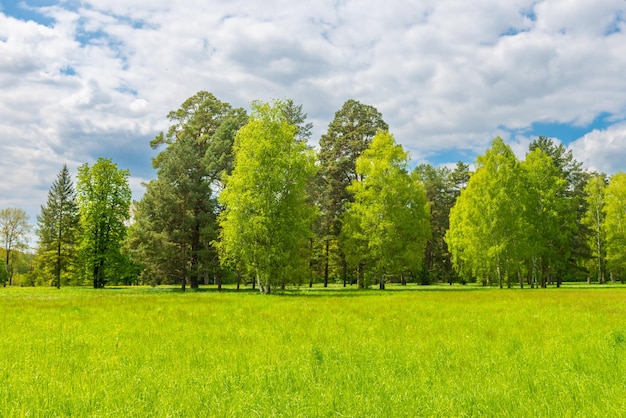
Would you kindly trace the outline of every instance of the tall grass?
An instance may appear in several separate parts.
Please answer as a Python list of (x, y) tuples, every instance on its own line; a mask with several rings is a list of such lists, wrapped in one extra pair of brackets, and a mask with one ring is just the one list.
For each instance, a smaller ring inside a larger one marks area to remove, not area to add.
[(0, 290), (0, 416), (475, 416), (618, 416), (626, 414), (626, 291), (619, 289), (582, 289), (379, 292), (294, 292), (277, 296), (237, 293), (189, 292), (185, 294), (169, 290), (15, 289)]

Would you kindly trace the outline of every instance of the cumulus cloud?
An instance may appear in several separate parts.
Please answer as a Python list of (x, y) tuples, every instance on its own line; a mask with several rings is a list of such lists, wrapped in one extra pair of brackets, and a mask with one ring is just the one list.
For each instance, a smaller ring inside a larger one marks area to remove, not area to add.
[(207, 90), (233, 105), (245, 107), (254, 99), (289, 98), (302, 105), (315, 125), (314, 136), (319, 137), (345, 101), (352, 98), (379, 108), (399, 142), (408, 147), (416, 161), (451, 161), (454, 156), (471, 157), (483, 152), (497, 134), (508, 140), (520, 155), (531, 139), (530, 128), (536, 122), (587, 126), (601, 114), (615, 126), (592, 132), (572, 144), (578, 158), (590, 166), (610, 172), (625, 167), (618, 158), (626, 113), (626, 22), (626, 3), (622, 0), (528, 0), (424, 1), (322, 0), (314, 2), (270, 1), (96, 0), (46, 2), (53, 5), (38, 8), (26, 0), (19, 4), (29, 9), (29, 16), (40, 15), (39, 23), (0, 11), (0, 174), (5, 180), (0, 189), (0, 207), (19, 205), (34, 215), (45, 200), (45, 193), (64, 161), (72, 167), (105, 156), (114, 158), (122, 168), (130, 168), (135, 196), (141, 196), (140, 181), (151, 177), (149, 139), (167, 127), (166, 114), (199, 90)]
[(570, 144), (570, 148), (576, 159), (580, 161), (591, 170), (612, 174), (618, 171), (626, 171), (626, 122), (621, 122), (601, 130), (596, 129), (583, 136)]

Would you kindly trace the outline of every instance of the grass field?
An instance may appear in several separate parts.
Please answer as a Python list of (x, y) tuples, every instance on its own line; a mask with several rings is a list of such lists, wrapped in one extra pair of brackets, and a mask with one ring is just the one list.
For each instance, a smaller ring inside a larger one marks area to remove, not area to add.
[(249, 292), (179, 292), (168, 289), (9, 288), (0, 290), (0, 416), (156, 416), (160, 417), (223, 416), (379, 416), (626, 416), (626, 288), (505, 290), (441, 286), (409, 291), (296, 291), (270, 296)]

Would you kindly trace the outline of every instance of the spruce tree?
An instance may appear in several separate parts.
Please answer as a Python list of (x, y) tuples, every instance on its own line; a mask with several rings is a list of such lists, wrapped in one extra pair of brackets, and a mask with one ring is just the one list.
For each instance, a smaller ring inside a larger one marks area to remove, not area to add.
[(39, 246), (38, 255), (40, 263), (45, 270), (53, 272), (54, 283), (60, 289), (62, 273), (67, 271), (71, 265), (76, 253), (75, 249), (79, 222), (78, 209), (75, 198), (75, 192), (68, 168), (64, 165), (49, 191), (46, 205), (41, 207), (41, 213), (37, 216), (38, 224)]

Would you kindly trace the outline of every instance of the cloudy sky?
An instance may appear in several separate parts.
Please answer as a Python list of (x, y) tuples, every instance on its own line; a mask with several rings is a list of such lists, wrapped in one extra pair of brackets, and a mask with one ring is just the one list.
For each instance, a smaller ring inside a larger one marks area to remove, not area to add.
[(589, 168), (611, 173), (626, 169), (626, 0), (385, 0), (247, 1), (215, 0), (0, 0), (0, 208), (21, 207), (29, 213), (33, 224), (53, 180), (65, 162), (75, 174), (77, 165), (105, 156), (131, 171), (135, 199), (142, 195), (141, 181), (152, 178), (150, 139), (167, 127), (166, 113), (200, 90), (206, 90), (235, 106), (248, 108), (250, 101), (289, 97), (302, 106), (315, 126), (315, 143), (342, 104), (350, 98), (375, 106), (382, 113), (396, 139), (411, 151), (413, 161), (446, 164), (461, 160), (471, 164), (497, 134), (503, 137), (522, 158), (530, 140), (541, 134), (555, 138), (573, 149), (575, 157)]

